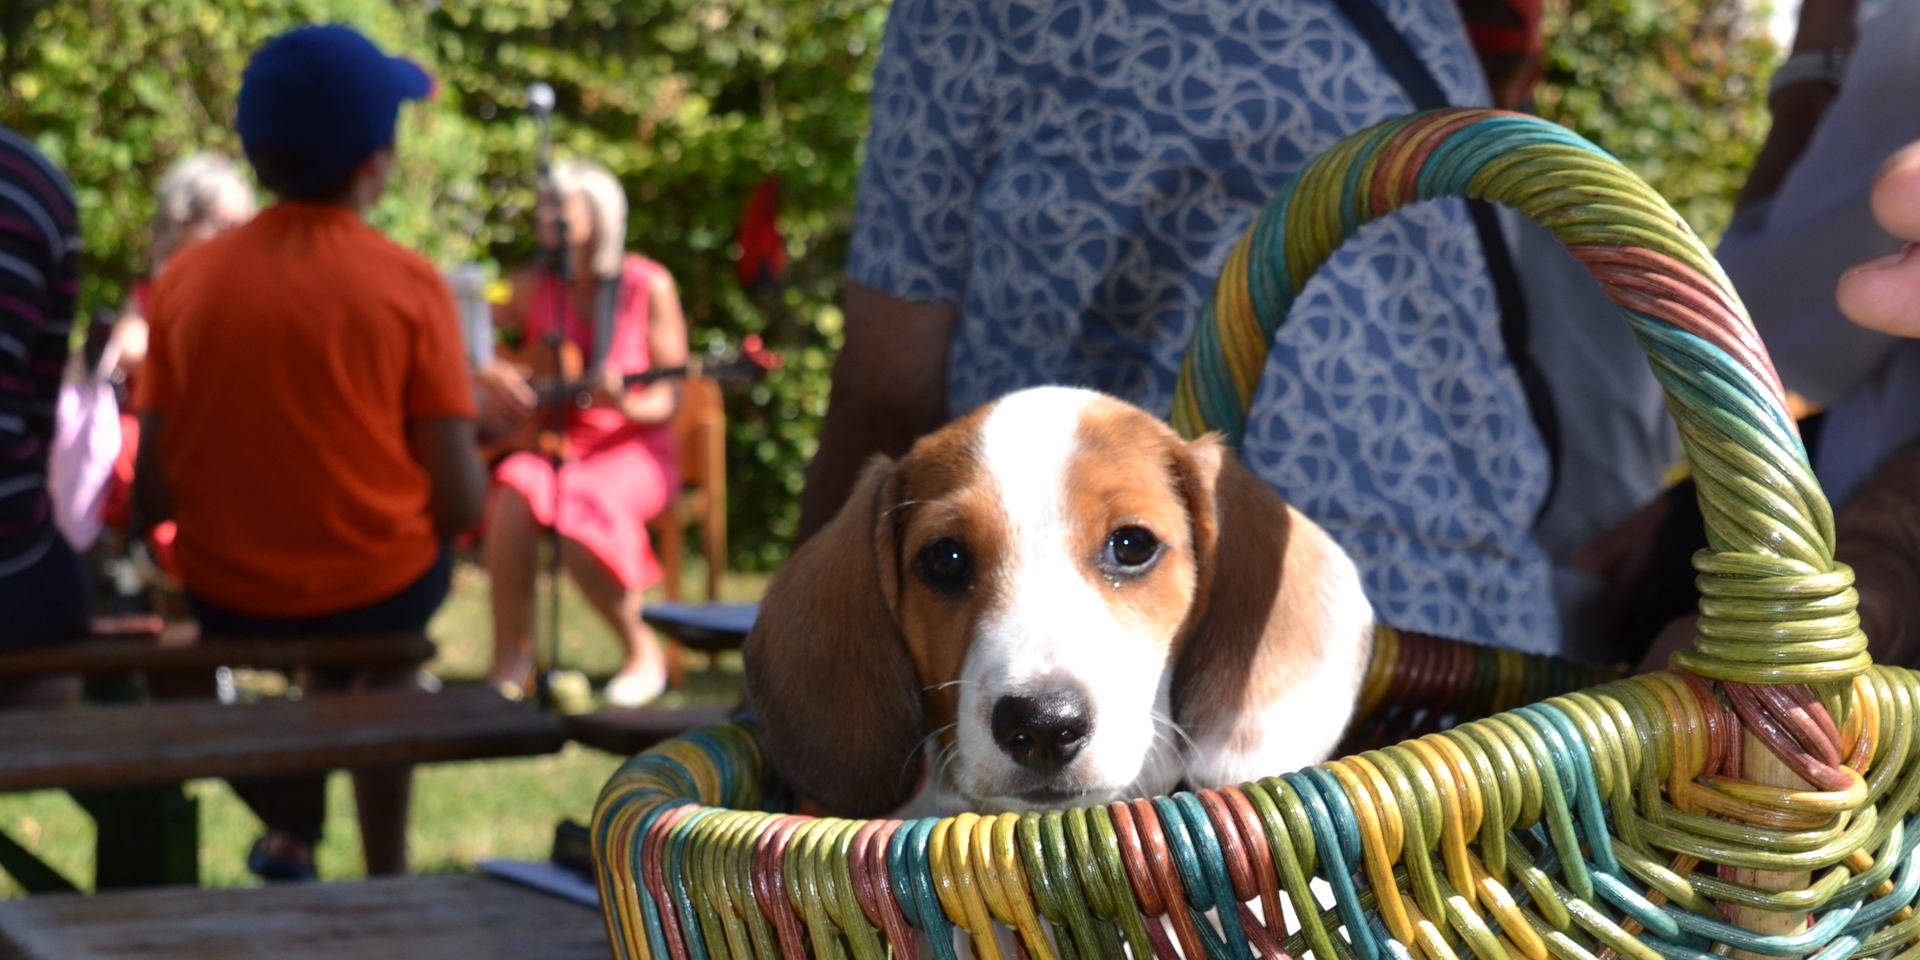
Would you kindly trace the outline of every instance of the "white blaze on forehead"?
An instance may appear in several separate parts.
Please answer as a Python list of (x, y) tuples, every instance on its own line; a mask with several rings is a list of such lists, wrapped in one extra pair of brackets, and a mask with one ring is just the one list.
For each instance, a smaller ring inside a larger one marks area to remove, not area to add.
[(981, 427), (980, 446), (982, 465), (996, 482), (1005, 514), (1013, 525), (1013, 540), (1022, 554), (1047, 545), (1042, 539), (1057, 543), (1064, 532), (1068, 466), (1076, 447), (1081, 411), (1101, 396), (1089, 391), (1049, 386), (1013, 394), (998, 402)]
[(994, 701), (1003, 696), (1042, 695), (1063, 684), (1073, 684), (1088, 698), (1093, 720), (1092, 736), (1067, 774), (1082, 786), (1105, 793), (1120, 790), (1171, 759), (1156, 755), (1154, 712), (1168, 713), (1164, 646), (1114, 617), (1102, 582), (1087, 576), (1074, 537), (1085, 518), (1072, 516), (1071, 467), (1078, 450), (1082, 414), (1107, 398), (1090, 391), (1049, 386), (1008, 395), (991, 410), (980, 427), (979, 462), (995, 488), (1008, 529), (1005, 565), (991, 574), (1000, 580), (996, 608), (981, 612), (963, 669), (957, 738), (962, 789), (985, 787), (1019, 772), (991, 740), (989, 717)]

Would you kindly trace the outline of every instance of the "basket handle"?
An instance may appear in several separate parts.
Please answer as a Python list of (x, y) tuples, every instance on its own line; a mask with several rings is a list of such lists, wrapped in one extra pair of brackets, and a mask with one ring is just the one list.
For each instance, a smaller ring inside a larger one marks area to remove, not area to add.
[(1531, 116), (1483, 109), (1447, 109), (1407, 115), (1347, 139), (1290, 178), (1236, 245), (1196, 325), (1175, 393), (1172, 421), (1186, 437), (1216, 430), (1237, 447), (1274, 336), (1311, 274), (1362, 225), (1409, 204), (1436, 198), (1481, 198), (1511, 205), (1548, 228), (1589, 268), (1634, 331), (1666, 392), (1698, 487), (1710, 548), (1695, 555), (1702, 615), (1694, 650), (1674, 654), (1673, 665), (1716, 680), (1750, 683), (1822, 683), (1848, 680), (1871, 665), (1857, 615), (1850, 568), (1835, 562), (1833, 513), (1813, 475), (1768, 354), (1725, 274), (1686, 224), (1650, 186), (1601, 149), (1564, 127)]

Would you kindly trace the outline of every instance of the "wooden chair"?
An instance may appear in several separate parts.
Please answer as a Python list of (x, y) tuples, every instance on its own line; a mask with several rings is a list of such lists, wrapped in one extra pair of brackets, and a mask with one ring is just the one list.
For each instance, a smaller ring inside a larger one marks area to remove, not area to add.
[[(672, 424), (678, 448), (681, 489), (664, 511), (646, 523), (650, 537), (663, 571), (665, 593), (670, 603), (681, 600), (684, 529), (689, 522), (700, 524), (703, 550), (707, 559), (706, 598), (709, 603), (717, 599), (720, 576), (725, 564), (727, 537), (726, 517), (725, 420), (722, 394), (718, 381), (691, 376), (684, 385), (680, 407)], [(685, 685), (685, 660), (681, 645), (668, 638), (665, 645), (669, 689), (679, 689)]]
[(724, 568), (727, 543), (726, 511), (725, 418), (719, 382), (691, 377), (685, 382), (680, 408), (672, 424), (678, 445), (682, 489), (665, 511), (648, 522), (648, 529), (665, 577), (665, 592), (670, 601), (680, 600), (684, 529), (688, 523), (700, 524), (702, 548), (707, 558), (706, 601), (716, 601), (721, 572)]

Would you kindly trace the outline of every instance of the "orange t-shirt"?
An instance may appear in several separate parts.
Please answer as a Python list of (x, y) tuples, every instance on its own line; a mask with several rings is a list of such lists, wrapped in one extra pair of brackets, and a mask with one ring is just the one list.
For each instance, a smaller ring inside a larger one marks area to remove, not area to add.
[(208, 601), (240, 613), (273, 618), (307, 617), (353, 609), (396, 594), (429, 569), (441, 549), (430, 512), (430, 477), (409, 453), (405, 424), (414, 418), (472, 418), (475, 410), (453, 298), (437, 271), (421, 257), (396, 245), (345, 208), (281, 202), (244, 225), (177, 256), (154, 292), (149, 353), (136, 402), (140, 408), (168, 415), (159, 457), (174, 498), (177, 560), (187, 587)]

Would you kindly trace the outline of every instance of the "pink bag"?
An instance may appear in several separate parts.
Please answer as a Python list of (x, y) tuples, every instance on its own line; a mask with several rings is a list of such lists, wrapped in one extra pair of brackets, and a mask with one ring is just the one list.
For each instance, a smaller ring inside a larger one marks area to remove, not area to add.
[(55, 430), (49, 460), (48, 488), (53, 501), (55, 524), (75, 552), (84, 552), (92, 546), (102, 529), (102, 510), (122, 441), (117, 399), (107, 376), (117, 363), (118, 350), (110, 346), (93, 371), (82, 371), (83, 360), (77, 353), (70, 363), (58, 396)]

